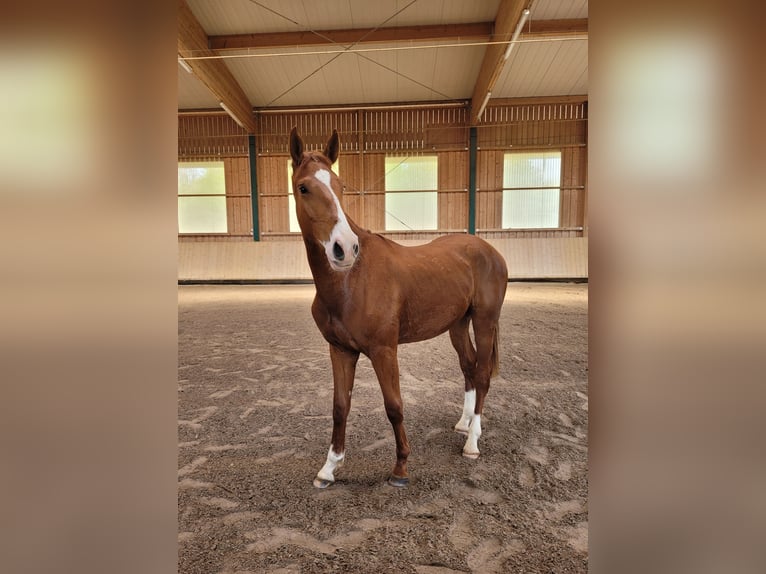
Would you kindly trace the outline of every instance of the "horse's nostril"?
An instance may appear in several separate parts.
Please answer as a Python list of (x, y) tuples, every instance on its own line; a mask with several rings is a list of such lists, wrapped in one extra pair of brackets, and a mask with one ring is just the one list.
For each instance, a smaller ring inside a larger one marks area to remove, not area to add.
[(359, 252), (359, 246), (358, 244), (354, 244), (353, 247), (354, 257), (358, 256)]
[(343, 250), (339, 243), (336, 241), (333, 246), (333, 253), (336, 259), (340, 261), (343, 261), (345, 257), (344, 251)]

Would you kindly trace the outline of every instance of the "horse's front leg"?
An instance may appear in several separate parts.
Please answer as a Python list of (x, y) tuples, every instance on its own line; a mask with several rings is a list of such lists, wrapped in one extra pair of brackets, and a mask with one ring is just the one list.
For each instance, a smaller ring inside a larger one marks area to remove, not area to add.
[(410, 449), (403, 423), (403, 404), (401, 398), (399, 383), (399, 375), (397, 355), (397, 347), (383, 347), (371, 352), (370, 357), (372, 364), (378, 378), (382, 392), (387, 416), (392, 425), (395, 436), (397, 457), (397, 461), (391, 476), (387, 481), (393, 486), (406, 486), (409, 482), (407, 470), (407, 460), (410, 453)]
[(345, 440), (346, 422), (350, 408), (351, 396), (353, 388), (356, 365), (359, 357), (359, 352), (330, 345), (330, 355), (332, 364), (334, 385), (332, 442), (324, 465), (320, 470), (313, 482), (314, 486), (318, 488), (326, 488), (335, 482), (335, 470), (341, 465), (345, 455)]

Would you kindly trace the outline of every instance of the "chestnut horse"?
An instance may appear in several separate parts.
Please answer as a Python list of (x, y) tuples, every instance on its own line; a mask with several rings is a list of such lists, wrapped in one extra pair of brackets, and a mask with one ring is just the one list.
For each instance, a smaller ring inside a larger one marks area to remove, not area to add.
[[(496, 374), (498, 365), (498, 324), (507, 284), (507, 268), (503, 257), (488, 243), (472, 235), (458, 234), (440, 237), (422, 246), (406, 247), (361, 228), (344, 214), (339, 198), (344, 186), (330, 168), (339, 155), (339, 137), (334, 129), (322, 153), (304, 151), (303, 141), (293, 127), (289, 144), (293, 170), (292, 183), (297, 215), (316, 289), (312, 315), (321, 333), (328, 342), (334, 382), (333, 433), (327, 460), (314, 479), (314, 487), (325, 488), (334, 483), (336, 470), (345, 457), (345, 432), (357, 362), (361, 352), (370, 359), (382, 391), (386, 413), (395, 434), (397, 460), (388, 482), (396, 487), (408, 485), (407, 461), (410, 449), (403, 423), (403, 406), (400, 392), (397, 353), (398, 344), (429, 339), (447, 331), (458, 355), (465, 382), (464, 407), (455, 430), (467, 435), (463, 455), (477, 459), (483, 407), (492, 374)], [(475, 348), (469, 335), (469, 322), (473, 324)]]

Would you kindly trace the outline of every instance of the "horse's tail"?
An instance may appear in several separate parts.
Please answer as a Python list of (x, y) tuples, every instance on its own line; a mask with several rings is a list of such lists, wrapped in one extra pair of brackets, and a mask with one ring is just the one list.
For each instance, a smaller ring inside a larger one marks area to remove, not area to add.
[(491, 367), (491, 378), (497, 375), (499, 371), (499, 352), (498, 348), (499, 330), (499, 322), (495, 326), (494, 331), (492, 352)]

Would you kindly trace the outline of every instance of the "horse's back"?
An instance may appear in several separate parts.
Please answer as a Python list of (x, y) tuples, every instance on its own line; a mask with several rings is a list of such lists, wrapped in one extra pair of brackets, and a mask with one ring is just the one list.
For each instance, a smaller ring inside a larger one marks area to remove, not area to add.
[(508, 275), (506, 262), (500, 253), (488, 242), (476, 236), (467, 234), (453, 234), (440, 237), (425, 245), (460, 258), (468, 261), (475, 276), (483, 282), (490, 281), (496, 283), (506, 283)]
[[(369, 308), (378, 315), (381, 308), (395, 310), (399, 332), (399, 343), (410, 342), (431, 338), (445, 331), (473, 308), (487, 309), (487, 316), (495, 316), (502, 302), (507, 276), (505, 263), (501, 255), (485, 241), (470, 235), (455, 234), (441, 237), (423, 245), (405, 246), (378, 235), (369, 237), (362, 247), (362, 253), (368, 253), (364, 268), (368, 270), (367, 280), (376, 286), (373, 292), (368, 288), (363, 291), (376, 295), (360, 307)], [(379, 325), (386, 322), (384, 316), (373, 322)]]
[[(508, 276), (507, 266), (503, 256), (490, 244), (477, 236), (466, 234), (453, 234), (440, 237), (424, 245), (412, 248), (418, 251), (436, 264), (446, 275), (464, 275), (464, 280), (471, 284), (471, 307), (484, 309), (490, 314), (498, 313), (505, 295)], [(447, 279), (446, 283), (451, 283), (453, 279)]]

